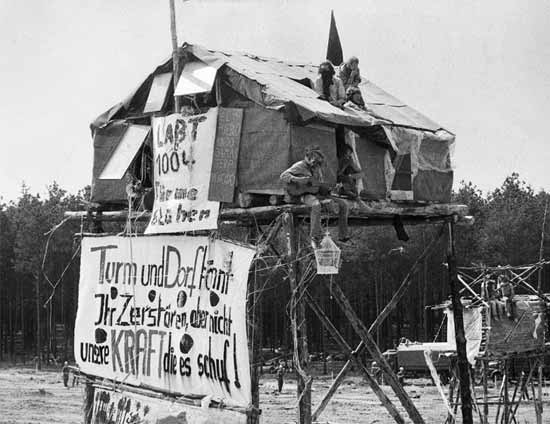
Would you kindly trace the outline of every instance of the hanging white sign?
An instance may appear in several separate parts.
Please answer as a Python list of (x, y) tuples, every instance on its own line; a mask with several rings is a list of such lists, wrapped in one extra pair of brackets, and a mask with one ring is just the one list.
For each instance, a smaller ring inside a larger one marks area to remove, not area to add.
[(179, 114), (152, 118), (153, 144), (154, 194), (155, 192), (154, 205), (149, 224), (145, 232), (146, 234), (182, 232), (217, 228), (217, 222), (219, 211), (219, 202), (208, 201), (208, 193), (210, 182), (218, 109), (212, 107), (206, 114), (187, 116)]
[(206, 237), (162, 236), (123, 237), (113, 236), (83, 238), (82, 246), (78, 309), (75, 326), (74, 353), (82, 372), (131, 384), (187, 395), (207, 395), (231, 405), (247, 406), (251, 399), (251, 389), (246, 328), (246, 299), (248, 272), (255, 251), (247, 247)]

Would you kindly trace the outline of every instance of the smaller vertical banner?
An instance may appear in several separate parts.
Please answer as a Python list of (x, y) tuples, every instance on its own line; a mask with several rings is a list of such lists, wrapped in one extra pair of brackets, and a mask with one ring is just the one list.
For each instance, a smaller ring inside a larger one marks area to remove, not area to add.
[(243, 116), (243, 109), (235, 108), (220, 108), (219, 111), (214, 150), (208, 200), (222, 202), (233, 202), (234, 198), (239, 151)]
[(155, 200), (150, 222), (145, 232), (146, 234), (169, 233), (213, 229), (217, 228), (217, 222), (219, 211), (219, 203), (207, 200), (210, 182), (218, 109), (212, 107), (207, 113), (190, 116), (184, 116), (180, 114), (152, 118), (154, 184)]

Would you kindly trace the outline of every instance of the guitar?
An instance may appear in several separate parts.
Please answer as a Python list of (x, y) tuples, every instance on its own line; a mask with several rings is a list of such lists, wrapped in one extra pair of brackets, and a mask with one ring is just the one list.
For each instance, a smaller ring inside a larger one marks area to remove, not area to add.
[(333, 186), (329, 184), (321, 182), (316, 179), (312, 177), (300, 177), (302, 181), (293, 181), (286, 184), (286, 189), (289, 195), (297, 197), (306, 194), (319, 194), (323, 196), (328, 196)]

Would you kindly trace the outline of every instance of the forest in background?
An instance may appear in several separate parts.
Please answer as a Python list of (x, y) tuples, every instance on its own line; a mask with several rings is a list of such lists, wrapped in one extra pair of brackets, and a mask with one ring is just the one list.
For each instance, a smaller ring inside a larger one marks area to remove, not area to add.
[[(0, 200), (0, 360), (31, 360), (36, 354), (36, 339), (37, 306), (40, 313), (42, 350), (44, 358), (53, 356), (61, 360), (72, 358), (72, 336), (77, 304), (80, 256), (79, 251), (80, 239), (77, 234), (88, 230), (86, 222), (66, 222), (52, 233), (48, 233), (61, 222), (65, 211), (85, 210), (89, 193), (89, 186), (73, 195), (54, 183), (47, 187), (46, 196), (32, 194), (24, 184), (20, 196), (16, 201), (5, 203)], [(475, 222), (472, 226), (458, 226), (456, 233), (457, 258), (459, 267), (473, 264), (498, 265), (519, 265), (538, 262), (544, 209), (550, 194), (544, 191), (536, 192), (516, 174), (512, 174), (495, 190), (483, 194), (474, 184), (462, 182), (454, 196), (454, 202), (468, 205)], [(405, 228), (411, 239), (405, 243), (398, 240), (392, 227), (352, 227), (353, 243), (342, 250), (343, 263), (339, 274), (333, 278), (333, 284), (340, 284), (360, 317), (368, 326), (388, 302), (416, 259), (439, 230), (439, 225), (420, 225)], [(377, 338), (382, 349), (390, 348), (402, 337), (422, 341), (432, 341), (438, 333), (442, 318), (441, 313), (425, 307), (446, 301), (449, 292), (446, 266), (447, 237), (442, 237), (433, 253), (425, 259), (404, 299), (378, 331)], [(287, 309), (290, 292), (283, 274), (265, 272), (255, 276), (263, 280), (260, 301), (262, 347), (266, 348), (291, 347)], [(351, 344), (356, 344), (358, 340), (349, 324), (319, 280), (326, 276), (318, 276), (310, 285), (312, 291), (324, 307), (327, 314)], [(335, 346), (310, 310), (308, 333), (311, 352), (330, 352)], [(544, 268), (542, 288), (550, 292), (550, 273)], [(118, 224), (104, 225), (104, 231), (117, 232), (123, 228)], [(544, 247), (545, 257), (550, 258), (550, 237), (547, 233)]]

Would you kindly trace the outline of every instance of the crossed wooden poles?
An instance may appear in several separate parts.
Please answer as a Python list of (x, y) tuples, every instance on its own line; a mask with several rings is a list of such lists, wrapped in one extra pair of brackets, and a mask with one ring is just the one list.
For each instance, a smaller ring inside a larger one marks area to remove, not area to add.
[[(359, 355), (366, 349), (371, 358), (377, 362), (385, 376), (386, 380), (409, 417), (416, 424), (421, 424), (425, 422), (418, 410), (402, 386), (374, 340), (373, 335), (385, 320), (403, 297), (413, 280), (413, 276), (426, 256), (430, 254), (445, 231), (445, 225), (449, 227), (449, 251), (448, 256), (451, 284), (451, 292), (459, 304), (454, 256), (453, 221), (444, 224), (414, 263), (390, 301), (369, 328), (360, 320), (341, 288), (325, 279), (325, 283), (361, 340), (360, 344), (354, 349), (349, 345), (308, 290), (306, 280), (300, 274), (300, 264), (297, 260), (299, 247), (298, 233), (294, 215), (286, 211), (273, 224), (260, 240), (260, 244), (267, 248), (279, 230), (284, 229), (286, 238), (291, 296), (289, 309), (294, 347), (294, 362), (297, 370), (298, 400), (298, 412), (300, 424), (308, 424), (317, 420), (342, 382), (347, 372), (353, 364), (362, 371), (368, 384), (396, 423), (405, 423), (404, 419), (397, 408), (384, 392)], [(312, 414), (311, 407), (311, 387), (312, 379), (307, 374), (308, 357), (307, 346), (307, 332), (305, 314), (306, 304), (310, 307), (333, 338), (349, 358)], [(462, 334), (462, 340), (457, 337), (458, 352), (464, 355), (463, 361), (458, 361), (461, 386), (469, 387), (470, 381), (465, 354), (465, 340), (462, 320), (456, 319), (455, 324), (458, 335)], [(471, 423), (471, 405), (470, 390), (462, 398), (463, 423)], [(461, 308), (457, 315), (463, 316)]]

